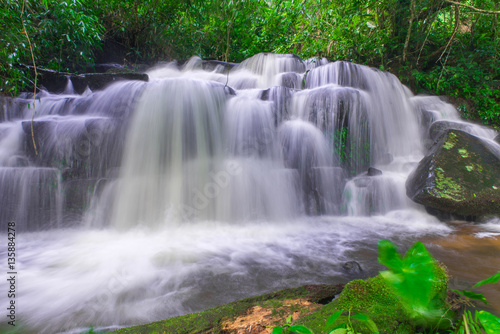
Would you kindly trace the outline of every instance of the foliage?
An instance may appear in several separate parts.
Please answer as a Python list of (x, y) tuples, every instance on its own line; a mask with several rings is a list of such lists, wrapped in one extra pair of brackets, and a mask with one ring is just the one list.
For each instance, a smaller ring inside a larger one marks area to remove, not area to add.
[(160, 60), (187, 59), (194, 55), (209, 59), (238, 62), (260, 52), (296, 53), (303, 58), (321, 56), (336, 60), (347, 60), (394, 72), (413, 89), (418, 91), (452, 96), (459, 102), (463, 116), (491, 124), (500, 124), (500, 51), (498, 14), (500, 6), (497, 0), (460, 0), (460, 7), (447, 0), (351, 0), (347, 1), (295, 0), (191, 0), (187, 1), (75, 0), (8, 0), (0, 8), (0, 26), (9, 27), (0, 36), (0, 74), (2, 78), (2, 92), (13, 94), (26, 89), (28, 73), (17, 65), (30, 63), (28, 47), (22, 32), (21, 18), (22, 4), (26, 3), (23, 20), (34, 43), (36, 64), (58, 70), (79, 70), (95, 61), (131, 64), (139, 62), (155, 62)]
[(282, 326), (278, 326), (273, 328), (272, 334), (284, 334), (291, 333), (310, 334), (314, 334), (311, 330), (304, 326), (300, 325), (292, 325), (291, 321), (292, 319), (292, 315), (289, 315), (286, 320), (286, 324)]
[[(328, 314), (326, 322), (318, 322), (323, 324), (320, 330), (316, 324), (314, 331), (319, 330), (323, 333), (334, 334), (356, 334), (360, 331), (364, 333), (399, 332), (399, 328), (386, 328), (388, 320), (372, 319), (368, 314), (358, 312), (363, 309), (373, 314), (373, 310), (378, 307), (382, 307), (386, 313), (398, 313), (394, 311), (401, 305), (416, 325), (426, 327), (433, 333), (448, 333), (461, 334), (470, 333), (500, 333), (500, 318), (484, 310), (472, 312), (466, 309), (456, 323), (452, 323), (450, 315), (445, 308), (445, 304), (447, 285), (447, 276), (443, 270), (421, 242), (416, 242), (403, 257), (398, 252), (396, 247), (391, 241), (381, 240), (378, 245), (379, 251), (378, 261), (386, 266), (390, 270), (380, 272), (379, 276), (365, 281), (355, 280), (346, 285), (339, 298), (324, 307), (316, 313), (305, 318), (304, 325), (292, 324), (291, 316), (287, 318), (286, 325), (273, 328), (273, 334), (292, 333), (313, 333), (311, 320), (316, 316), (323, 317)], [(473, 287), (497, 283), (500, 279), (500, 271), (496, 274), (477, 283)], [(470, 291), (455, 291), (467, 297), (486, 302), (486, 298), (481, 294), (474, 293)], [(384, 283), (388, 286), (392, 293), (384, 293)], [(347, 317), (342, 316), (346, 306), (349, 311)], [(357, 325), (353, 326), (353, 320), (358, 320)], [(379, 329), (376, 322), (385, 327)], [(357, 314), (351, 314), (352, 310), (356, 310)], [(404, 328), (404, 332), (412, 329)], [(397, 318), (402, 319), (403, 313)], [(396, 309), (389, 309), (395, 305)]]
[(70, 0), (66, 1), (48, 0), (43, 2), (32, 0), (17, 1), (11, 0), (0, 6), (0, 21), (7, 29), (0, 34), (0, 75), (2, 79), (0, 85), (0, 92), (14, 94), (26, 89), (30, 82), (31, 72), (21, 65), (31, 64), (31, 55), (26, 37), (23, 30), (23, 22), (33, 47), (33, 55), (37, 65), (57, 70), (67, 70), (76, 71), (88, 65), (93, 63), (95, 49), (99, 48), (103, 31), (95, 14), (95, 8), (90, 0)]
[[(473, 315), (469, 310), (465, 310), (458, 324), (454, 333), (482, 333), (483, 328), (487, 334), (500, 333), (500, 318), (484, 310), (476, 311), (475, 310)], [(481, 301), (486, 304), (488, 303), (484, 295), (467, 290), (457, 291), (459, 290), (452, 290), (468, 298)], [(479, 287), (486, 284), (492, 284), (497, 283), (500, 279), (500, 272), (492, 276), (475, 284), (473, 288)]]
[(383, 270), (380, 274), (385, 280), (394, 290), (399, 297), (403, 305), (412, 318), (425, 325), (429, 323), (432, 327), (439, 322), (444, 312), (444, 297), (443, 293), (446, 289), (439, 288), (446, 280), (446, 276), (440, 275), (436, 269), (438, 267), (435, 260), (425, 247), (421, 242), (416, 242), (407, 252), (404, 257), (400, 256), (395, 245), (391, 242), (386, 240), (381, 240), (378, 244), (379, 254), (378, 261), (389, 268), (388, 272)]

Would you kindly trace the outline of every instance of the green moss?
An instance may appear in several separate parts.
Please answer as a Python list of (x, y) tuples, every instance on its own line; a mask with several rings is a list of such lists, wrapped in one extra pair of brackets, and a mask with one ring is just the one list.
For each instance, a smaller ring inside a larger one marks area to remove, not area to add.
[(468, 152), (466, 151), (468, 150), (461, 148), (463, 149), (458, 149), (459, 154), (464, 158), (468, 158), (469, 156)]
[[(237, 301), (200, 312), (172, 318), (138, 326), (124, 328), (114, 332), (122, 334), (131, 333), (147, 334), (158, 333), (167, 334), (174, 333), (178, 334), (191, 333), (222, 333), (222, 322), (226, 319), (231, 319), (243, 314), (248, 310), (255, 306), (268, 307), (274, 309), (275, 314), (281, 315), (284, 324), (287, 314), (283, 313), (283, 301), (302, 298), (308, 300), (313, 303), (317, 303), (326, 298), (331, 298), (342, 290), (342, 286), (338, 285), (312, 285), (296, 288), (283, 290), (259, 296), (249, 298)], [(297, 311), (303, 313), (299, 306), (291, 306), (292, 311)], [(281, 322), (275, 325), (278, 326), (283, 324)]]
[(463, 194), (463, 190), (460, 184), (456, 183), (453, 178), (445, 177), (445, 171), (441, 168), (436, 168), (436, 184), (432, 191), (435, 195), (440, 197), (449, 199), (455, 201), (460, 201), (464, 200)]
[[(326, 320), (335, 312), (339, 310), (344, 310), (343, 315), (331, 326), (333, 327), (348, 322), (348, 312), (351, 311), (351, 315), (360, 312), (369, 316), (376, 324), (381, 333), (406, 333), (411, 334), (417, 332), (418, 324), (415, 320), (411, 318), (395, 292), (379, 274), (378, 276), (365, 280), (354, 280), (347, 284), (339, 297), (319, 310), (298, 320), (295, 324), (300, 324), (304, 325), (312, 330), (316, 333), (321, 333), (325, 332)], [(446, 300), (448, 285), (448, 277), (445, 267), (436, 262), (434, 267), (435, 279), (433, 282), (431, 295), (434, 296), (433, 301), (435, 307), (444, 311), (448, 308)], [(356, 320), (351, 317), (350, 321), (355, 329), (360, 333), (371, 333), (364, 323)]]
[[(379, 275), (373, 278), (365, 280), (354, 280), (347, 284), (343, 291), (336, 300), (326, 305), (318, 311), (301, 319), (297, 322), (306, 326), (314, 331), (320, 333), (325, 331), (326, 319), (337, 310), (342, 310), (346, 311), (344, 315), (340, 317), (333, 326), (347, 322), (347, 311), (358, 312), (362, 312), (368, 315), (377, 325), (381, 333), (399, 333), (398, 328), (403, 324), (409, 324), (409, 318), (398, 298), (390, 288)], [(355, 329), (363, 333), (370, 331), (363, 324), (352, 319), (351, 320)]]
[(456, 137), (457, 137), (455, 133), (450, 132), (450, 133), (447, 139), (449, 139), (443, 144), (443, 148), (447, 149), (448, 150), (453, 148), (457, 142)]

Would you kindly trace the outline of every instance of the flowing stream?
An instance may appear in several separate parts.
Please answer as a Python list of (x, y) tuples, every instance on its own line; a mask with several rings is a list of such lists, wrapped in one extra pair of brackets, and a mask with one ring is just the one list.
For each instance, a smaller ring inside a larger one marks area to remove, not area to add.
[[(378, 239), (394, 240), (404, 252), (414, 241), (423, 240), (435, 256), (449, 266), (455, 287), (465, 287), (496, 272), (499, 267), (491, 255), (499, 250), (500, 222), (495, 218), (483, 225), (442, 223), (406, 197), (405, 180), (424, 155), (429, 142), (427, 131), (431, 122), (443, 119), (460, 122), (455, 108), (436, 97), (415, 96), (391, 74), (355, 64), (314, 59), (304, 61), (293, 55), (259, 54), (236, 65), (190, 59), (186, 64), (168, 63), (149, 70), (149, 82), (119, 81), (102, 91), (74, 94), (70, 84), (62, 94), (40, 93), (36, 96), (34, 130), (38, 154), (34, 152), (31, 134), (32, 97), (27, 95), (4, 104), (0, 131), (0, 226), (16, 223), (16, 321), (22, 333), (78, 333), (93, 325), (97, 329), (114, 329), (198, 311), (238, 299), (288, 287), (319, 283), (343, 283), (355, 277), (342, 270), (342, 263), (356, 260), (364, 270), (358, 277), (374, 276), (382, 267), (376, 262)], [(500, 289), (489, 288), (487, 297), (493, 300), (492, 311), (500, 314)], [(470, 132), (492, 140), (496, 132), (470, 124)], [(0, 282), (0, 306), (8, 305), (6, 280)], [(2, 248), (0, 255), (3, 266), (7, 261), (7, 251)], [(463, 267), (464, 261), (474, 265), (474, 270)], [(6, 241), (6, 227), (0, 232)]]

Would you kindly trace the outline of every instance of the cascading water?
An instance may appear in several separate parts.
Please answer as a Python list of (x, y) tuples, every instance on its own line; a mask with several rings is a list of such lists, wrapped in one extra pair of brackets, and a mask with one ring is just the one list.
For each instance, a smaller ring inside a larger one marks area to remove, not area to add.
[[(18, 322), (29, 333), (76, 333), (88, 326), (111, 329), (197, 311), (251, 295), (302, 284), (342, 282), (348, 279), (340, 264), (354, 258), (365, 270), (365, 275), (376, 273), (376, 241), (385, 237), (406, 245), (420, 237), (449, 234), (452, 229), (406, 198), (404, 185), (407, 177), (424, 154), (430, 135), (422, 129), (438, 119), (459, 120), (453, 107), (434, 97), (413, 96), (393, 75), (346, 62), (329, 63), (324, 59), (303, 60), (291, 55), (259, 54), (239, 64), (211, 64), (194, 57), (182, 67), (173, 62), (150, 70), (148, 83), (129, 81), (115, 83), (104, 90), (76, 95), (69, 86), (63, 95), (40, 92), (35, 102), (34, 138), (39, 155), (35, 155), (31, 134), (32, 101), (29, 96), (5, 102), (0, 129), (0, 199), (2, 223), (15, 220), (18, 231), (17, 264), (22, 280), (18, 287)], [(491, 138), (496, 134), (463, 122), (479, 135)], [(7, 253), (2, 250), (2, 262), (7, 263)], [(2, 295), (1, 306), (9, 301)]]

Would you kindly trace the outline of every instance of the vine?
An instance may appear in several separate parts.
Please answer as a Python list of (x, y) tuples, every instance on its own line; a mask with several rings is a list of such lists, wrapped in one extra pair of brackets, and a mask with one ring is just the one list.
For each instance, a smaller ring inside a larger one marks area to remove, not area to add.
[[(33, 105), (33, 109), (31, 123), (31, 131), (32, 141), (35, 153), (35, 155), (39, 155), (38, 154), (35, 138), (34, 135), (34, 128), (35, 106), (36, 100), (37, 78), (37, 70), (32, 45), (23, 19), (24, 11), (26, 4), (26, 0), (24, 0), (22, 6), (22, 8), (20, 16), (23, 29), (22, 33), (27, 37), (28, 43), (32, 60), (35, 75), (34, 80), (34, 84)], [(46, 0), (44, 0), (43, 3), (46, 4)]]

